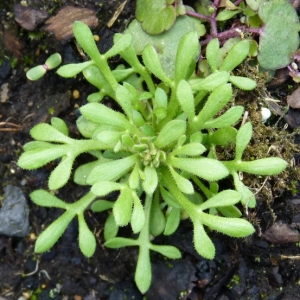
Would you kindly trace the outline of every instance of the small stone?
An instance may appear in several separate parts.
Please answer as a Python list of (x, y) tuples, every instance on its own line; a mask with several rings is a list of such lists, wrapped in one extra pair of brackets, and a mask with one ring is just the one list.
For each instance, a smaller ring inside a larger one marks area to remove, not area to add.
[(300, 88), (297, 88), (291, 95), (287, 97), (287, 102), (289, 106), (293, 108), (298, 109), (300, 108)]
[(0, 211), (0, 234), (13, 237), (25, 237), (29, 232), (29, 210), (26, 201), (25, 197), (22, 191), (19, 187), (9, 185), (5, 187), (4, 202)]
[(296, 243), (298, 243), (300, 239), (299, 238), (299, 233), (297, 230), (293, 229), (287, 224), (284, 223), (280, 221), (278, 221), (269, 228), (267, 229), (263, 235), (268, 241), (274, 244)]
[(37, 9), (29, 7), (24, 6), (19, 4), (15, 4), (14, 7), (15, 20), (20, 26), (29, 31), (31, 31), (35, 30), (37, 26), (43, 23), (48, 17), (49, 16), (47, 12)]

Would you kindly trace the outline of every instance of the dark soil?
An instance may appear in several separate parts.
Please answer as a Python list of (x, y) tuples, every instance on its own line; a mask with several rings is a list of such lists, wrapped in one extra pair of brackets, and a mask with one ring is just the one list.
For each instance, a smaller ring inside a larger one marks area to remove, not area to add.
[[(63, 56), (63, 63), (82, 61), (73, 39), (58, 41), (50, 34), (43, 31), (42, 24), (35, 30), (30, 32), (19, 26), (14, 20), (14, 1), (1, 1), (0, 6), (0, 86), (8, 82), (8, 98), (0, 103), (0, 195), (3, 195), (3, 188), (8, 184), (20, 186), (27, 198), (30, 211), (30, 234), (25, 238), (17, 238), (0, 236), (0, 299), (111, 299), (171, 299), (217, 299), (221, 300), (234, 299), (282, 299), (289, 300), (300, 299), (300, 266), (299, 243), (288, 243), (290, 235), (298, 236), (297, 227), (299, 225), (300, 201), (286, 191), (278, 198), (272, 200), (260, 196), (257, 208), (247, 216), (254, 224), (257, 230), (256, 234), (246, 239), (232, 239), (216, 233), (211, 233), (217, 249), (216, 258), (211, 261), (201, 258), (194, 249), (192, 242), (192, 225), (187, 221), (183, 222), (178, 232), (170, 237), (158, 237), (156, 243), (171, 244), (177, 246), (183, 254), (183, 259), (176, 261), (167, 260), (158, 254), (152, 254), (153, 272), (153, 280), (152, 285), (145, 298), (138, 291), (134, 282), (134, 274), (137, 255), (137, 250), (133, 248), (114, 250), (104, 248), (102, 234), (106, 213), (101, 214), (85, 213), (89, 227), (94, 229), (98, 245), (95, 255), (90, 259), (84, 258), (77, 245), (78, 226), (74, 220), (57, 244), (49, 251), (41, 255), (34, 254), (34, 245), (36, 237), (54, 220), (62, 213), (56, 209), (47, 209), (33, 205), (29, 198), (30, 192), (40, 188), (47, 189), (47, 178), (54, 165), (50, 164), (43, 168), (33, 171), (23, 171), (16, 164), (25, 143), (31, 140), (29, 133), (30, 128), (39, 122), (48, 122), (52, 116), (59, 116), (68, 123), (72, 137), (80, 137), (75, 125), (78, 107), (86, 103), (86, 98), (94, 89), (80, 77), (66, 80), (49, 71), (41, 80), (34, 82), (28, 81), (25, 74), (27, 68), (39, 64), (43, 64), (49, 55), (57, 51)], [(33, 7), (45, 10), (51, 15), (55, 15), (62, 6), (71, 5), (81, 8), (91, 8), (99, 19), (99, 25), (92, 31), (100, 36), (98, 47), (102, 53), (110, 47), (114, 33), (123, 31), (129, 21), (134, 15), (135, 1), (129, 0), (115, 24), (110, 29), (106, 25), (122, 1), (115, 0), (107, 1), (55, 1), (33, 0), (28, 2)], [(56, 195), (70, 203), (86, 192), (86, 188), (76, 186), (71, 182)], [(81, 93), (79, 99), (74, 99), (72, 94), (75, 89)], [(274, 237), (279, 237), (275, 245), (270, 242)], [(130, 234), (129, 230), (125, 228), (123, 233)], [(273, 231), (266, 232), (274, 224)]]

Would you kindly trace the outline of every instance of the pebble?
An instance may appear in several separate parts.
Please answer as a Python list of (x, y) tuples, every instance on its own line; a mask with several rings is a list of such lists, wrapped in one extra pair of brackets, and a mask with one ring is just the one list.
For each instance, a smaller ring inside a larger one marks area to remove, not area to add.
[(12, 185), (7, 185), (4, 189), (5, 192), (4, 197), (4, 201), (2, 206), (0, 210), (0, 234), (12, 237), (24, 237), (28, 235), (29, 231), (29, 210), (27, 205), (25, 196), (20, 188)]

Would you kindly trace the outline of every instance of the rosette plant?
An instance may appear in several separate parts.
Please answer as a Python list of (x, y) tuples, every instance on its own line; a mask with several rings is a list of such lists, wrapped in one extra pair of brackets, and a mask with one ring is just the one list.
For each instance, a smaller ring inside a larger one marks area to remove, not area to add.
[[(155, 48), (150, 45), (145, 46), (141, 61), (132, 48), (132, 34), (116, 34), (113, 47), (103, 55), (99, 53), (90, 30), (84, 23), (76, 22), (74, 26), (74, 37), (91, 59), (86, 62), (59, 67), (58, 74), (64, 77), (72, 77), (82, 71), (87, 80), (99, 88), (99, 93), (89, 98), (90, 102), (80, 108), (81, 115), (77, 121), (77, 126), (84, 139), (74, 139), (69, 136), (67, 125), (60, 119), (52, 117), (51, 124), (38, 124), (29, 132), (35, 141), (27, 143), (17, 165), (25, 169), (36, 169), (52, 161), (60, 160), (48, 179), (49, 190), (57, 190), (63, 187), (71, 177), (73, 162), (79, 154), (87, 152), (91, 154), (92, 161), (82, 165), (75, 170), (74, 181), (78, 184), (90, 186), (90, 191), (75, 203), (67, 203), (45, 190), (34, 191), (30, 197), (36, 204), (47, 207), (57, 207), (66, 211), (45, 230), (36, 241), (35, 251), (39, 253), (46, 251), (55, 244), (73, 218), (78, 217), (79, 225), (79, 246), (84, 255), (91, 257), (96, 249), (96, 240), (85, 220), (84, 213), (88, 208), (95, 212), (111, 211), (104, 226), (105, 246), (111, 248), (134, 246), (140, 248), (134, 280), (142, 294), (149, 289), (151, 282), (151, 272), (150, 251), (156, 251), (169, 258), (176, 259), (181, 257), (180, 251), (174, 246), (156, 244), (155, 237), (162, 234), (170, 235), (177, 231), (182, 215), (187, 215), (194, 226), (194, 244), (198, 253), (207, 259), (214, 259), (215, 247), (207, 232), (213, 230), (235, 237), (244, 237), (254, 233), (254, 228), (242, 215), (239, 203), (250, 208), (255, 207), (255, 196), (243, 183), (237, 173), (244, 172), (260, 175), (279, 174), (288, 164), (280, 158), (272, 157), (249, 161), (243, 161), (243, 154), (252, 136), (252, 124), (248, 122), (242, 126), (235, 126), (243, 114), (243, 106), (232, 106), (224, 111), (232, 97), (232, 84), (246, 90), (255, 88), (255, 82), (249, 79), (232, 75), (232, 71), (246, 58), (249, 50), (249, 41), (243, 40), (233, 46), (220, 65), (215, 64), (220, 49), (218, 41), (214, 40), (208, 45), (206, 56), (212, 72), (205, 78), (198, 78), (194, 72), (200, 51), (197, 33), (193, 31), (185, 34), (179, 44), (176, 57), (174, 77), (169, 77), (164, 73)], [(219, 160), (217, 148), (224, 147), (231, 143), (235, 146), (235, 159), (228, 161)], [(129, 66), (111, 70), (107, 61), (118, 53)], [(118, 112), (99, 102), (108, 94), (120, 107)], [(118, 236), (118, 227), (130, 225), (135, 236), (124, 237)], [(233, 187), (223, 190), (219, 188), (218, 181), (227, 177), (233, 177)], [(108, 201), (104, 197), (116, 190), (118, 194), (116, 201)]]

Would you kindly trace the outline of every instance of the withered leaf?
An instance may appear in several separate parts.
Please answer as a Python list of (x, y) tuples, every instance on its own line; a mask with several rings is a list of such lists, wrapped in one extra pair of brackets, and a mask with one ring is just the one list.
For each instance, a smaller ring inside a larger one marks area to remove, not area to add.
[(73, 34), (72, 28), (75, 21), (80, 21), (84, 23), (91, 28), (95, 28), (98, 24), (98, 19), (95, 15), (94, 11), (90, 9), (86, 8), (82, 8), (71, 6), (66, 6), (59, 10), (56, 16), (52, 17), (47, 20), (43, 29), (48, 32), (52, 32), (57, 40), (60, 41), (66, 42)]

